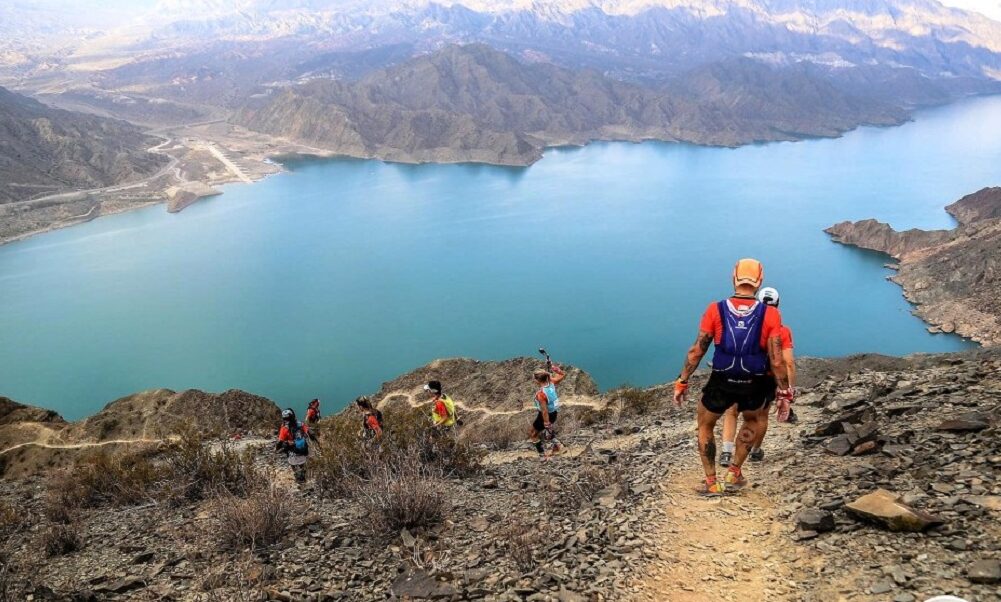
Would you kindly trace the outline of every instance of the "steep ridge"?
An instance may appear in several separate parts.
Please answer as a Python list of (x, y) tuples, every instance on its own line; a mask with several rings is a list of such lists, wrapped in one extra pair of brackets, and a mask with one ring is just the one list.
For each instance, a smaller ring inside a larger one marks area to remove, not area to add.
[[(365, 600), (389, 598), (460, 600), (799, 600), (808, 602), (918, 600), (949, 592), (971, 601), (992, 600), (999, 577), (990, 576), (998, 565), (1001, 459), (1001, 357), (995, 349), (971, 353), (900, 358), (869, 356), (803, 362), (811, 380), (797, 402), (800, 425), (773, 425), (765, 442), (766, 460), (744, 467), (753, 487), (734, 495), (708, 501), (694, 494), (701, 472), (692, 440), (693, 408), (673, 409), (666, 386), (647, 390), (652, 403), (644, 412), (620, 411), (564, 434), (571, 452), (547, 462), (501, 450), (481, 473), (449, 480), (447, 520), (439, 526), (374, 536), (363, 511), (348, 499), (323, 497), (310, 487), (297, 491), (288, 476), (281, 481), (295, 497), (295, 519), (279, 546), (255, 549), (252, 555), (220, 549), (216, 542), (218, 509), (211, 501), (181, 508), (148, 502), (123, 511), (96, 509), (83, 517), (84, 548), (37, 564), (33, 577), (35, 598), (178, 599)], [(909, 506), (932, 515), (943, 524), (920, 532), (894, 532), (849, 511), (857, 499), (880, 489), (890, 491)], [(438, 366), (486, 370), (455, 389), (471, 392), (477, 380), (501, 396), (522, 386), (518, 359), (492, 374), (495, 364), (450, 362)], [(41, 517), (43, 478), (0, 481), (0, 504), (15, 501), (27, 517)], [(384, 389), (407, 390), (429, 374), (462, 377), (433, 364)], [(31, 556), (44, 523), (12, 541), (20, 563)], [(269, 443), (255, 446), (261, 463), (272, 464)], [(516, 379), (505, 384), (495, 379), (503, 373)]]
[(36, 101), (0, 87), (0, 204), (26, 200), (68, 190), (97, 188), (139, 179), (154, 173), (167, 162), (165, 157), (147, 151), (160, 141), (125, 122), (50, 108)]
[(898, 233), (888, 225), (872, 220), (840, 223), (825, 230), (838, 242), (886, 253), (899, 260), (898, 273), (891, 279), (903, 287), (906, 298), (917, 306), (915, 313), (931, 324), (933, 331), (955, 332), (986, 345), (997, 345), (1001, 340), (1001, 311), (993, 301), (1001, 281), (1001, 257), (997, 251), (1001, 246), (1001, 188), (985, 188), (948, 206), (946, 210), (958, 220), (960, 226), (950, 231), (930, 231), (913, 230)]
[(73, 463), (79, 451), (96, 446), (127, 446), (131, 444), (153, 444), (168, 440), (187, 429), (194, 429), (208, 437), (224, 436), (236, 433), (270, 433), (279, 421), (279, 409), (271, 400), (237, 390), (214, 394), (191, 389), (179, 393), (165, 388), (135, 394), (110, 402), (100, 412), (79, 422), (67, 423), (56, 413), (0, 398), (0, 478), (45, 471)]
[(809, 136), (835, 136), (862, 124), (896, 125), (906, 119), (906, 112), (880, 101), (846, 95), (829, 82), (807, 70), (780, 71), (745, 58), (679, 76), (657, 90), (607, 78), (595, 71), (574, 71), (545, 63), (522, 63), (511, 56), (482, 45), (453, 46), (371, 74), (355, 83), (323, 79), (283, 90), (266, 99), (255, 100), (238, 111), (231, 121), (250, 129), (350, 155), (408, 162), (446, 162), (465, 161), (526, 165), (540, 159), (543, 147), (604, 139), (636, 141), (650, 139), (730, 146), (762, 141), (791, 140)]

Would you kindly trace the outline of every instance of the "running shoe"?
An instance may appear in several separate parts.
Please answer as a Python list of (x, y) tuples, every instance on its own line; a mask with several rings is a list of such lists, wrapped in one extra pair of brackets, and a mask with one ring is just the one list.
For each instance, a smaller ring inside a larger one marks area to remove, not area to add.
[(743, 475), (733, 471), (734, 470), (728, 470), (724, 478), (725, 487), (728, 489), (739, 490), (747, 485), (747, 479)]
[(759, 449), (750, 451), (749, 458), (751, 461), (758, 462), (762, 461), (765, 455), (763, 449)]
[(727, 452), (725, 451), (721, 453), (719, 461), (720, 466), (725, 467), (729, 467), (732, 461), (732, 456), (733, 456), (732, 452)]
[(714, 483), (710, 484), (703, 482), (696, 490), (702, 497), (718, 497), (724, 495), (726, 488), (723, 482), (715, 481)]

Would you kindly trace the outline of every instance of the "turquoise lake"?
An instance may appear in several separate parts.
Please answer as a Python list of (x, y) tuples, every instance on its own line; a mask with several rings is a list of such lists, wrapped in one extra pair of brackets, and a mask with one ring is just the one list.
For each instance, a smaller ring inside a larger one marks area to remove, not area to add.
[(779, 288), (799, 355), (835, 356), (859, 352), (899, 354), (956, 350), (972, 346), (956, 336), (929, 335), (893, 283), (887, 282), (886, 257), (833, 244), (821, 229), (841, 220), (874, 217), (900, 228), (951, 228), (944, 206), (984, 186), (1001, 184), (1001, 97), (988, 97), (918, 113), (913, 122), (893, 129), (863, 128), (839, 138), (722, 149), (658, 143), (600, 143), (577, 149), (553, 149), (528, 169), (453, 164), (412, 166), (353, 160), (296, 160), (287, 163), (288, 172), (251, 185), (229, 185), (223, 194), (173, 215), (160, 206), (100, 219), (0, 248), (0, 395), (57, 410), (71, 420), (93, 413), (115, 398), (149, 388), (245, 389), (301, 409), (317, 395), (327, 412), (434, 358), (458, 356), (493, 359), (532, 354), (543, 344), (557, 359), (589, 370), (602, 387), (667, 381), (676, 375), (705, 305), (729, 293), (731, 268), (737, 257), (754, 256), (765, 262), (767, 284)]

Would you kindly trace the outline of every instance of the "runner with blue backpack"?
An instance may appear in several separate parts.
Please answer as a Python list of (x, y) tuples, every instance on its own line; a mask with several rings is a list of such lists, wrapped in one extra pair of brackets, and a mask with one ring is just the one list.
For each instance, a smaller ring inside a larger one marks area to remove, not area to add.
[(308, 459), (310, 440), (317, 441), (315, 434), (311, 433), (308, 426), (297, 420), (294, 412), (290, 407), (282, 411), (282, 424), (279, 430), (276, 446), (276, 451), (288, 453), (288, 463), (291, 467), (296, 481), (301, 484), (306, 481), (305, 465)]
[[(697, 408), (698, 440), (699, 455), (706, 475), (705, 483), (699, 490), (703, 495), (718, 496), (729, 490), (739, 490), (747, 484), (741, 468), (758, 437), (771, 401), (791, 402), (793, 395), (782, 351), (782, 320), (778, 309), (758, 300), (756, 294), (763, 281), (764, 272), (760, 261), (747, 258), (738, 261), (733, 272), (734, 296), (710, 304), (703, 315), (696, 340), (687, 353), (687, 359), (674, 386), (674, 402), (679, 408), (685, 400), (689, 379), (698, 367), (711, 344), (715, 345), (711, 366), (712, 370)], [(717, 480), (715, 426), (720, 417), (734, 404), (744, 419), (734, 457), (722, 482)]]
[[(563, 446), (556, 437), (555, 425), (558, 418), (559, 407), (559, 399), (556, 387), (567, 375), (559, 365), (554, 363), (543, 348), (538, 351), (546, 357), (546, 370), (536, 370), (533, 375), (534, 382), (538, 388), (534, 396), (534, 401), (538, 411), (537, 415), (529, 431), (530, 440), (534, 443), (540, 458), (544, 461), (563, 450)], [(545, 444), (549, 444), (549, 451), (545, 449)]]

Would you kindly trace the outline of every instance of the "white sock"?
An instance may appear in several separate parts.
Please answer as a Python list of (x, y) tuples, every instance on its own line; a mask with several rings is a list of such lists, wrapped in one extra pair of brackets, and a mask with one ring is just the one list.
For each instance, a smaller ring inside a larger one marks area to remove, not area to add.
[(728, 453), (733, 453), (735, 450), (735, 442), (728, 442), (724, 441), (723, 444), (723, 452)]

